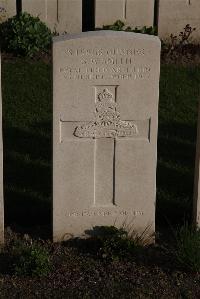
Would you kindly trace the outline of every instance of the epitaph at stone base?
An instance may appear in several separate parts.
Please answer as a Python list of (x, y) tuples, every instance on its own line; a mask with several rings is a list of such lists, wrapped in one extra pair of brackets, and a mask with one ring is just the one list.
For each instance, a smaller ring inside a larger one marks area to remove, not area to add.
[(53, 94), (54, 98), (53, 117), (54, 126), (53, 131), (53, 235), (54, 241), (61, 241), (71, 237), (90, 235), (96, 227), (114, 225), (118, 227), (131, 227), (139, 233), (146, 231), (153, 243), (155, 228), (155, 217), (157, 137), (158, 109), (159, 66), (160, 42), (158, 38), (145, 35), (121, 32), (105, 31), (83, 33), (79, 35), (60, 37), (54, 39), (53, 46)]

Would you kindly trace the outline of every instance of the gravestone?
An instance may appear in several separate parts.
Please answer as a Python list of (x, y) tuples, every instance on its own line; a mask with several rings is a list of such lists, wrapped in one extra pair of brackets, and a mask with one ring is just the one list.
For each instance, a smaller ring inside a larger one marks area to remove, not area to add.
[(65, 32), (70, 33), (78, 33), (82, 31), (82, 0), (26, 0), (22, 0), (22, 11), (25, 11), (35, 16), (37, 16), (53, 31), (55, 31), (61, 34)]
[(194, 191), (193, 210), (193, 219), (194, 225), (196, 225), (199, 229), (200, 227), (200, 101), (199, 104), (198, 115), (197, 130), (197, 134), (196, 151), (195, 170), (194, 187)]
[(2, 103), (1, 86), (1, 54), (0, 56), (0, 131), (1, 135), (0, 140), (0, 244), (3, 244), (4, 240), (4, 210), (3, 193), (3, 149), (2, 132)]
[(56, 8), (57, 10), (57, 4), (55, 0), (33, 0), (35, 1), (29, 0), (22, 0), (22, 11), (25, 12), (26, 12), (36, 17), (39, 17), (42, 22), (46, 23), (47, 26), (53, 31), (56, 26), (57, 22), (57, 13)]
[(78, 33), (82, 32), (82, 0), (59, 0), (58, 2), (58, 6), (57, 10), (58, 14), (58, 21), (57, 30), (61, 35), (65, 32), (70, 33)]
[(124, 22), (127, 25), (131, 26), (132, 28), (139, 27), (147, 26), (148, 27), (153, 26), (154, 18), (154, 0), (96, 0), (95, 13), (95, 28), (102, 28), (103, 25), (112, 25), (115, 21), (120, 20)]
[(159, 83), (160, 42), (158, 38), (146, 35), (123, 32), (104, 31), (82, 33), (78, 35), (55, 37), (53, 43), (53, 169), (53, 233), (54, 241), (60, 241), (71, 236), (78, 236), (83, 235), (96, 226), (114, 225), (118, 227), (132, 225), (139, 233), (147, 229), (150, 237), (155, 229), (155, 215), (157, 138)]
[(191, 36), (193, 42), (198, 42), (200, 37), (200, 26), (199, 28), (200, 20), (200, 5), (199, 0), (159, 0), (158, 5), (158, 34), (160, 38), (170, 41), (170, 35), (172, 34), (178, 36), (180, 32), (182, 32), (187, 24), (190, 24), (191, 27), (195, 27), (196, 29)]
[(8, 18), (13, 16), (16, 15), (16, 1), (12, 0), (0, 0), (0, 23), (1, 23), (7, 20)]

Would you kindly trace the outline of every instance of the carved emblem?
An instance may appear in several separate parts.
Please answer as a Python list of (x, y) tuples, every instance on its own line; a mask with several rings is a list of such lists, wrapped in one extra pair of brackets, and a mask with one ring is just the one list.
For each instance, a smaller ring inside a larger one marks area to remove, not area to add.
[(95, 117), (94, 121), (89, 122), (83, 125), (77, 126), (74, 132), (74, 136), (82, 138), (93, 138), (114, 137), (112, 138), (119, 137), (130, 137), (134, 136), (138, 134), (138, 130), (136, 125), (131, 121), (122, 121), (120, 118), (120, 114), (116, 103), (113, 95), (106, 87), (102, 92), (98, 93), (97, 96), (95, 108)]

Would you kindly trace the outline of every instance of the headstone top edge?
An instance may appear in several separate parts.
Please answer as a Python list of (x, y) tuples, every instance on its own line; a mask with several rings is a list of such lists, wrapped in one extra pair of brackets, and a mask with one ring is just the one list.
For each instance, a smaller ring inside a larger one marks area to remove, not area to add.
[(122, 38), (133, 39), (137, 38), (138, 39), (148, 40), (153, 41), (158, 44), (161, 45), (161, 42), (158, 36), (156, 36), (145, 34), (129, 32), (120, 31), (106, 30), (101, 30), (97, 31), (92, 31), (84, 32), (77, 34), (67, 34), (60, 36), (53, 37), (53, 44), (60, 42), (69, 40), (86, 38), (95, 37), (112, 37), (117, 38), (121, 37)]

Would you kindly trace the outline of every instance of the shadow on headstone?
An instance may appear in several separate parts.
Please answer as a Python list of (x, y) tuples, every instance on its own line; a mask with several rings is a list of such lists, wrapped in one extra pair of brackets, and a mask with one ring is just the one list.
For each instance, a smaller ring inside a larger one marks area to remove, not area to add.
[[(74, 248), (80, 253), (87, 256), (90, 255), (99, 259), (103, 259), (106, 261), (113, 258), (112, 254), (112, 250), (116, 252), (121, 249), (124, 243), (117, 243), (112, 240), (119, 240), (120, 237), (119, 230), (112, 226), (96, 226), (91, 229), (84, 232), (89, 236), (85, 239), (79, 238), (73, 238), (63, 243), (64, 246)], [(134, 260), (136, 264), (140, 265), (144, 265), (146, 267), (151, 268), (156, 265), (164, 270), (168, 269), (177, 269), (177, 264), (173, 257), (168, 255), (166, 251), (162, 250), (158, 250), (158, 248), (154, 246), (138, 246), (138, 248), (136, 244), (135, 250), (133, 247), (133, 251), (128, 251), (127, 247), (127, 255), (124, 256), (125, 260), (128, 258), (129, 261)], [(108, 248), (110, 255), (104, 254), (104, 248), (105, 244), (107, 249)], [(123, 240), (124, 235), (122, 235)], [(114, 244), (114, 247), (111, 246)], [(166, 243), (166, 237), (165, 240)]]
[(125, 231), (125, 230), (121, 229), (123, 230), (118, 229), (114, 226), (95, 226), (92, 228), (84, 231), (86, 237), (83, 238), (81, 237), (70, 238), (69, 240), (65, 241), (64, 242), (65, 246), (70, 247), (74, 247), (78, 249), (78, 251), (84, 254), (91, 254), (97, 256), (99, 255), (102, 246), (105, 241), (110, 239), (114, 237), (120, 238), (120, 236), (124, 235)]

